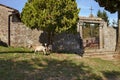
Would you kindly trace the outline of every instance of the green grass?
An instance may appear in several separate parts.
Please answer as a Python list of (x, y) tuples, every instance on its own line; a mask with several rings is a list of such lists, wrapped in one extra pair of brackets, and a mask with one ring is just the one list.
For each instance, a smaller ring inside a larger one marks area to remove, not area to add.
[(0, 47), (0, 80), (113, 80), (120, 80), (120, 60), (114, 60), (116, 61), (108, 60), (103, 60), (99, 58), (84, 58), (86, 57), (81, 58), (79, 55), (73, 54), (61, 54), (53, 53), (49, 55), (35, 54), (35, 55), (30, 51), (28, 49), (22, 48), (16, 48), (8, 47), (10, 48)]

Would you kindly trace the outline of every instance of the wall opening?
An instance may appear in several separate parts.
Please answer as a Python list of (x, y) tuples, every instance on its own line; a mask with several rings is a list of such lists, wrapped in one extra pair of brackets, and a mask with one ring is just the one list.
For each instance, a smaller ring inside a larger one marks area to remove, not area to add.
[(83, 45), (85, 50), (92, 49), (99, 49), (99, 24), (88, 23), (84, 23), (83, 28)]

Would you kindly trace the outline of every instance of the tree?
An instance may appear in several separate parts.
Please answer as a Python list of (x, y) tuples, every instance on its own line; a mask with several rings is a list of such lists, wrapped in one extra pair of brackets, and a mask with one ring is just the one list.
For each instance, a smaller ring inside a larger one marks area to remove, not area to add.
[(99, 3), (100, 6), (105, 8), (107, 10), (112, 13), (118, 12), (118, 25), (117, 38), (117, 52), (120, 53), (120, 0), (94, 0)]
[(25, 6), (22, 11), (21, 16), (21, 18), (24, 24), (32, 29), (35, 29), (42, 30), (48, 33), (48, 42), (49, 40), (51, 44), (51, 39), (55, 33), (60, 33), (65, 31), (69, 32), (73, 32), (75, 31), (78, 18), (79, 9), (77, 9), (77, 5), (75, 0), (28, 0), (28, 1), (25, 5)]
[(108, 16), (106, 12), (107, 11), (102, 10), (104, 11), (102, 12), (99, 10), (98, 9), (97, 16), (98, 17), (102, 18), (105, 22), (107, 22), (108, 25), (109, 23), (109, 21)]
[(97, 16), (98, 17), (102, 18), (102, 12), (99, 10), (98, 9)]
[(112, 23), (112, 27), (116, 28), (117, 26), (117, 22), (113, 19)]

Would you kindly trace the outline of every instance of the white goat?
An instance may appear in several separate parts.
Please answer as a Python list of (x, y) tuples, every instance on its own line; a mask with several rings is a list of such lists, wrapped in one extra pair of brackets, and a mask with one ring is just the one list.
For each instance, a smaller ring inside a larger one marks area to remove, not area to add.
[(36, 46), (34, 50), (35, 53), (41, 51), (43, 51), (44, 54), (46, 54), (46, 48), (43, 46)]
[(32, 48), (34, 51), (34, 53), (39, 52), (41, 52), (42, 50), (43, 54), (46, 54), (46, 47), (42, 46), (43, 45), (35, 46), (31, 45), (30, 48)]

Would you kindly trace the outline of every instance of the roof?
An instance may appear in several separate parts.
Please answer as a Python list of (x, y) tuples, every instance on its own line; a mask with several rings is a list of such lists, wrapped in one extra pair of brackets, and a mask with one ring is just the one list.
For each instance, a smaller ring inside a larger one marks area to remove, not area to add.
[(102, 21), (102, 18), (96, 17), (85, 17), (81, 16), (78, 18), (85, 20), (95, 20)]
[(18, 10), (8, 6), (1, 4), (0, 5), (1, 6), (6, 7), (6, 8), (14, 10), (12, 11), (8, 11), (10, 12), (18, 17), (18, 18), (21, 22), (20, 15), (20, 14)]
[(3, 4), (0, 4), (0, 6), (2, 6), (13, 10), (19, 12), (18, 10), (11, 7), (7, 6)]
[(79, 21), (83, 22), (92, 23), (101, 23), (105, 21), (101, 18), (97, 17), (86, 17), (80, 16), (79, 19)]

